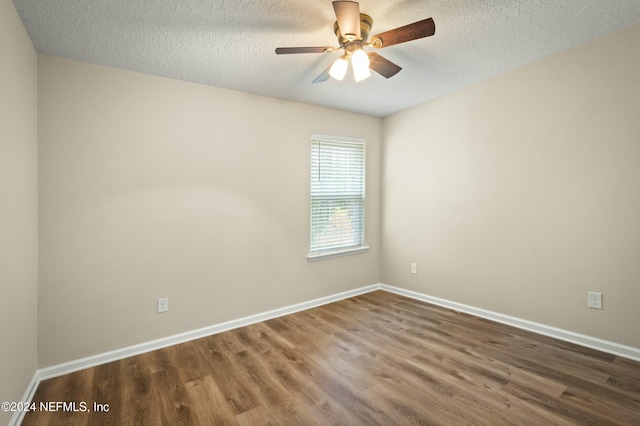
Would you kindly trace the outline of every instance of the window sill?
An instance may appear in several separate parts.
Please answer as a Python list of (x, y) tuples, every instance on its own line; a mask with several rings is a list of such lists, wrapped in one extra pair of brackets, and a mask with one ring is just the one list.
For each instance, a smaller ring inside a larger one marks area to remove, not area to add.
[(311, 254), (307, 255), (307, 261), (312, 262), (323, 260), (339, 257), (365, 253), (369, 251), (369, 246), (361, 246), (357, 247), (348, 249), (332, 251), (324, 252), (315, 254)]

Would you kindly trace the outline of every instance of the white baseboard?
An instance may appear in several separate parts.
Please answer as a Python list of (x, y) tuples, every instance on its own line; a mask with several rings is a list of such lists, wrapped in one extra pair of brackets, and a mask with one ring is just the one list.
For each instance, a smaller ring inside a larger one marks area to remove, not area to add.
[(332, 295), (245, 317), (166, 337), (76, 360), (40, 369), (40, 381), (88, 368), (163, 348), (249, 325), (301, 311), (373, 291), (380, 289), (379, 284), (372, 285)]
[[(378, 290), (382, 290), (494, 321), (515, 327), (619, 356), (640, 362), (640, 349), (588, 336), (467, 305), (384, 284), (375, 284), (356, 289), (273, 310), (163, 338), (44, 368), (36, 371), (23, 397), (23, 402), (30, 402), (38, 386), (40, 381), (159, 349), (275, 318)], [(19, 426), (25, 414), (16, 412), (9, 422), (9, 426)]]
[[(356, 289), (269, 311), (222, 323), (178, 334), (103, 353), (39, 369), (35, 373), (23, 398), (22, 402), (30, 402), (38, 386), (41, 381), (133, 356), (208, 336), (233, 329), (294, 313), (380, 289), (380, 284), (375, 284)], [(25, 413), (16, 412), (9, 422), (9, 426), (17, 426), (21, 424)]]
[[(37, 370), (29, 383), (27, 388), (22, 398), (21, 402), (30, 403), (38, 387), (40, 380), (38, 377), (38, 372)], [(26, 413), (25, 411), (16, 411), (12, 416), (9, 421), (8, 426), (18, 426), (21, 424), (24, 417)]]
[(459, 303), (388, 285), (380, 284), (380, 289), (400, 295), (458, 311), (536, 333), (615, 355), (640, 362), (640, 349), (593, 337), (546, 325), (530, 321)]

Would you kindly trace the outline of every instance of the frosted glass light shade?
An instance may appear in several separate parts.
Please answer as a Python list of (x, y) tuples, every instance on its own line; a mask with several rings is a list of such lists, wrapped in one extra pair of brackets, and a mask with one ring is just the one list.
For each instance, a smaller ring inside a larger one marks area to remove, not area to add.
[(358, 82), (370, 77), (371, 73), (369, 67), (370, 60), (368, 56), (365, 51), (360, 49), (354, 52), (352, 56), (352, 64), (354, 72), (354, 76), (357, 83)]
[(347, 71), (347, 61), (343, 56), (334, 62), (329, 71), (329, 75), (333, 78), (340, 81), (343, 80), (345, 75)]

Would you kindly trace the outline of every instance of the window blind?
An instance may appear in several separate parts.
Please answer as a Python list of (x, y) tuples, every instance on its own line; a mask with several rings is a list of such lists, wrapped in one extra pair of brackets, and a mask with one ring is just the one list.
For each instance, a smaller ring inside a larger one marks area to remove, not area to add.
[(365, 205), (365, 142), (361, 139), (313, 136), (311, 146), (311, 237), (310, 254), (345, 251), (363, 247), (364, 243)]

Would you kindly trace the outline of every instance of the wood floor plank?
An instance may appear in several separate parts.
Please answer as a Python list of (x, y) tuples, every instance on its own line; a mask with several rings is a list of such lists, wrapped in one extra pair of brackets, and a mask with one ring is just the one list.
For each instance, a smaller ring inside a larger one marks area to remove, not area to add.
[(423, 376), (419, 377), (396, 371), (391, 372), (389, 360), (379, 357), (372, 358), (364, 355), (358, 360), (377, 380), (377, 384), (364, 392), (377, 406), (386, 407), (389, 411), (406, 419), (413, 423), (438, 424), (458, 424), (464, 418), (453, 410), (450, 403), (453, 393), (447, 386), (443, 386), (431, 378)]
[(209, 365), (209, 371), (225, 396), (228, 402), (234, 409), (236, 414), (240, 414), (258, 406), (258, 400), (243, 374), (234, 364), (231, 358), (223, 353), (220, 349), (221, 344), (215, 336), (210, 339), (202, 339), (196, 342), (205, 357)]
[[(640, 363), (387, 292), (376, 291), (307, 310), (43, 381), (33, 397), (34, 403), (60, 402), (90, 405), (91, 411), (37, 410), (26, 414), (23, 425), (305, 425), (477, 425), (481, 426), (542, 424), (557, 425), (640, 425)], [(109, 407), (108, 411), (93, 410), (95, 402)]]
[(198, 418), (202, 419), (201, 423), (210, 425), (227, 426), (236, 425), (236, 414), (225, 398), (224, 394), (217, 385), (211, 375), (207, 375), (185, 384), (186, 391), (194, 405), (194, 410)]
[(187, 383), (199, 379), (208, 374), (209, 364), (196, 344), (184, 343), (186, 344), (179, 344), (166, 349), (167, 354), (168, 353), (171, 360), (171, 366), (180, 366), (178, 373), (182, 382)]
[(262, 406), (258, 406), (254, 408), (236, 416), (236, 420), (240, 426), (270, 426), (278, 424), (276, 420), (269, 411), (269, 410)]
[(160, 403), (160, 410), (161, 424), (182, 425), (199, 425), (200, 423), (194, 410), (192, 410), (193, 405), (180, 378), (177, 367), (173, 367), (158, 371), (152, 374), (152, 378), (154, 386), (154, 393), (156, 398)]
[[(22, 425), (79, 425), (86, 424), (87, 420), (87, 412), (77, 412), (74, 404), (80, 404), (80, 402), (86, 402), (91, 399), (94, 370), (83, 370), (60, 377), (43, 381), (38, 388), (38, 392), (34, 396), (33, 401), (38, 407), (36, 411), (27, 413)], [(39, 413), (54, 414), (41, 419), (32, 414)], [(65, 406), (58, 405), (59, 403), (69, 403)]]
[(291, 396), (284, 387), (274, 378), (272, 373), (255, 357), (248, 351), (243, 351), (235, 354), (236, 360), (243, 368), (243, 371), (257, 396), (258, 399), (262, 402), (261, 406), (268, 407), (270, 412), (275, 412), (275, 417), (286, 424), (311, 424), (315, 423), (313, 416), (309, 413), (313, 411), (313, 407), (303, 404), (295, 404)]
[(89, 401), (90, 407), (87, 424), (96, 425), (107, 425), (122, 424), (121, 415), (123, 407), (121, 379), (123, 375), (121, 370), (123, 363), (122, 361), (117, 361), (98, 366), (94, 368), (93, 386), (92, 395)]
[(240, 342), (235, 333), (229, 332), (227, 333), (220, 333), (217, 335), (221, 344), (220, 347), (223, 352), (229, 355), (235, 354), (242, 351), (246, 350), (246, 347)]
[(151, 373), (148, 364), (144, 362), (142, 356), (138, 356), (122, 360), (121, 378), (122, 394), (122, 399), (121, 424), (141, 426), (144, 425), (161, 424), (160, 412), (160, 408), (154, 396), (154, 386)]
[[(262, 359), (263, 363), (270, 371), (275, 381), (285, 388), (296, 392), (298, 396), (304, 403), (317, 405), (326, 401), (326, 396), (322, 390), (317, 386), (313, 379), (315, 372), (311, 368), (301, 357), (297, 356), (297, 349), (284, 345), (276, 339), (270, 339), (266, 342), (270, 347), (264, 351), (252, 351), (256, 356)], [(253, 343), (248, 342), (246, 346), (250, 349), (253, 347)], [(265, 332), (264, 336), (268, 336)]]
[(640, 381), (640, 369), (637, 368), (638, 362), (624, 358), (620, 357), (616, 357), (612, 364), (616, 367), (616, 371), (620, 376), (627, 377), (631, 379)]
[[(268, 369), (275, 381), (288, 390), (293, 396), (297, 396), (297, 404), (314, 407), (320, 418), (326, 420), (323, 424), (357, 424), (348, 411), (344, 410), (342, 406), (333, 402), (323, 390), (317, 385), (324, 380), (318, 380), (319, 373), (301, 357), (298, 349), (289, 345), (286, 339), (279, 339), (278, 335), (271, 337), (266, 325), (257, 324), (256, 328), (263, 328), (260, 334), (267, 344), (267, 348), (262, 344), (256, 345), (254, 353)], [(248, 349), (253, 348), (254, 342), (246, 341)], [(257, 410), (258, 413), (264, 414), (264, 410)]]

